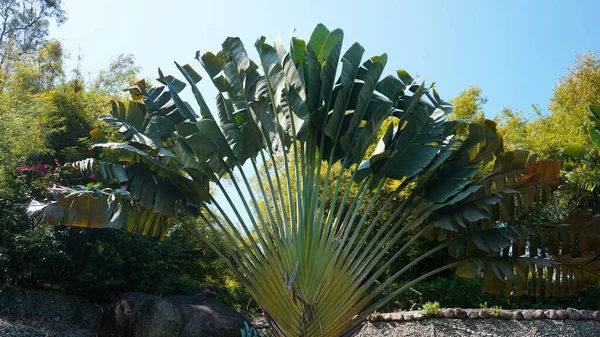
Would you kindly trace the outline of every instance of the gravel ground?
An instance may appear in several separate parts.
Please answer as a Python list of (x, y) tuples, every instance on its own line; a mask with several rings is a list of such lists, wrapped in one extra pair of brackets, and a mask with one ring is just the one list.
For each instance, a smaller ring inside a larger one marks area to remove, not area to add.
[(357, 337), (380, 337), (384, 336), (397, 337), (448, 337), (467, 336), (504, 337), (508, 336), (515, 337), (525, 336), (546, 337), (583, 337), (600, 336), (600, 322), (596, 321), (554, 320), (548, 320), (522, 321), (493, 319), (477, 320), (445, 319), (429, 319), (418, 322), (367, 322)]
[(55, 291), (35, 289), (2, 288), (0, 292), (0, 337), (93, 337), (101, 314), (100, 307), (74, 296)]

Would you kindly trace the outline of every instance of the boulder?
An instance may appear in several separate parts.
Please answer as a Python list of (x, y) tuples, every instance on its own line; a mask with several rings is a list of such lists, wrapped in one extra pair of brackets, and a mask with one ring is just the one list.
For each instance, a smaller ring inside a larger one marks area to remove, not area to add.
[(567, 311), (567, 315), (569, 319), (575, 320), (579, 320), (582, 318), (582, 314), (576, 309), (570, 307), (565, 311)]
[(533, 318), (533, 317), (532, 313), (528, 310), (524, 310), (522, 311), (523, 319), (524, 320), (532, 320)]
[(560, 319), (564, 319), (568, 318), (568, 315), (566, 310), (564, 310), (560, 309), (562, 310), (557, 310), (556, 313)]
[(534, 319), (542, 319), (546, 317), (546, 315), (543, 310), (538, 310), (540, 309), (533, 311), (532, 315)]
[(485, 319), (489, 318), (490, 316), (489, 312), (486, 310), (480, 310), (478, 315), (479, 315), (480, 318)]
[(199, 296), (175, 296), (163, 298), (141, 293), (125, 293), (102, 316), (97, 333), (97, 337), (132, 337), (136, 336), (153, 337), (202, 337), (207, 336), (240, 337), (240, 328), (243, 327), (244, 317), (229, 307), (215, 300)]
[(455, 317), (457, 318), (464, 319), (467, 315), (466, 311), (462, 309), (458, 308), (454, 310), (455, 312)]
[(417, 312), (415, 313), (414, 314), (414, 319), (418, 321), (424, 320), (426, 318), (425, 314), (424, 314), (421, 312)]
[(467, 317), (470, 319), (477, 319), (479, 318), (479, 314), (475, 311), (470, 311), (467, 313)]
[(595, 311), (594, 310), (593, 315), (594, 320), (599, 321), (600, 321), (600, 311)]

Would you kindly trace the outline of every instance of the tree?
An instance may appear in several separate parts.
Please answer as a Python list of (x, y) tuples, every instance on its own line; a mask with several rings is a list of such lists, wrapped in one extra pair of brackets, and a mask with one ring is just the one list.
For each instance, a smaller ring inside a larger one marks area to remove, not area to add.
[(93, 82), (91, 86), (93, 90), (106, 95), (118, 97), (123, 91), (123, 88), (128, 87), (134, 83), (137, 75), (141, 71), (139, 67), (135, 65), (135, 59), (133, 55), (129, 54), (128, 55), (120, 54), (110, 64), (108, 68), (100, 71), (97, 77)]
[(0, 82), (0, 92), (4, 87), (4, 82), (11, 72), (14, 66), (11, 61), (16, 59), (23, 54), (31, 54), (36, 52), (46, 41), (50, 20), (54, 20), (59, 24), (63, 23), (66, 19), (66, 14), (62, 7), (62, 0), (0, 0), (0, 71), (2, 71), (2, 82)]
[(472, 86), (460, 92), (458, 96), (455, 97), (449, 102), (455, 107), (451, 115), (451, 119), (458, 120), (463, 120), (471, 122), (474, 121), (481, 121), (485, 119), (485, 116), (483, 110), (483, 105), (487, 102), (487, 98), (482, 96), (482, 89), (478, 86)]
[(583, 147), (585, 152), (592, 158), (597, 158), (597, 152), (589, 140), (588, 129), (590, 125), (587, 107), (592, 104), (600, 104), (600, 61), (596, 53), (588, 52), (577, 57), (574, 63), (569, 69), (568, 74), (560, 79), (554, 89), (554, 93), (549, 104), (549, 114), (543, 115), (539, 107), (533, 105), (533, 111), (536, 118), (532, 120), (526, 120), (514, 113), (512, 121), (508, 119), (511, 124), (519, 127), (510, 127), (507, 123), (504, 129), (505, 137), (511, 145), (515, 140), (519, 140), (513, 146), (522, 146), (526, 144), (529, 149), (539, 154), (541, 158), (552, 160), (559, 160), (563, 151), (570, 147)]
[[(149, 87), (144, 80), (130, 90), (133, 101), (112, 103), (112, 111), (101, 119), (118, 127), (126, 143), (107, 142), (101, 130), (92, 130), (96, 149), (105, 149), (101, 160), (90, 158), (73, 165), (82, 171), (96, 174), (106, 188), (51, 187), (52, 200), (48, 203), (32, 202), (28, 213), (46, 224), (98, 228), (124, 228), (133, 232), (161, 237), (167, 233), (171, 219), (186, 216), (199, 217), (222, 244), (221, 250), (209, 243), (259, 303), (277, 336), (348, 336), (356, 332), (369, 314), (410, 286), (434, 274), (456, 268), (459, 274), (470, 277), (484, 273), (486, 290), (521, 293), (526, 287), (529, 273), (561, 287), (569, 282), (570, 290), (598, 283), (597, 268), (577, 263), (585, 250), (580, 246), (563, 249), (571, 240), (534, 241), (553, 233), (579, 239), (589, 233), (590, 241), (597, 237), (598, 225), (584, 226), (579, 222), (565, 226), (528, 226), (514, 223), (532, 204), (547, 197), (558, 184), (559, 162), (538, 161), (526, 151), (504, 152), (494, 121), (448, 121), (452, 106), (441, 99), (435, 89), (413, 79), (405, 70), (381, 79), (388, 55), (384, 54), (363, 60), (364, 49), (357, 42), (342, 54), (343, 31), (318, 25), (307, 42), (293, 36), (288, 53), (279, 38), (272, 47), (262, 37), (255, 43), (261, 66), (251, 60), (239, 38), (227, 38), (217, 54), (196, 55), (217, 90), (218, 125), (196, 84), (203, 78), (189, 65), (176, 65), (187, 83), (159, 71), (160, 86)], [(421, 275), (383, 298), (377, 298), (390, 284), (422, 260), (446, 248), (457, 261)], [(421, 236), (440, 243), (383, 280), (379, 278)], [(199, 115), (178, 94), (189, 85), (199, 107)], [(212, 197), (211, 187), (222, 192), (233, 211), (227, 211)], [(410, 229), (418, 232), (396, 252), (389, 251)], [(479, 177), (479, 168), (491, 164), (491, 173)], [(522, 254), (522, 248), (535, 243), (539, 248)], [(233, 188), (225, 188), (221, 177), (228, 176)], [(250, 175), (256, 176), (258, 190), (251, 188)], [(365, 221), (368, 214), (376, 214), (372, 222)], [(370, 145), (378, 140), (378, 147), (369, 152)], [(259, 207), (259, 198), (265, 201), (266, 208)], [(381, 217), (388, 210), (392, 212), (385, 220)], [(547, 270), (560, 271), (556, 278)], [(388, 125), (376, 139), (384, 123)]]

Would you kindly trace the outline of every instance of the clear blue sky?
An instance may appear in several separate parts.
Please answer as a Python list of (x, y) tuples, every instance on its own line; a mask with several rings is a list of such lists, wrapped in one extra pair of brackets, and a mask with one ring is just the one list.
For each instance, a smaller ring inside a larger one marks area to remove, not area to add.
[[(468, 86), (479, 84), (489, 101), (485, 109), (488, 117), (493, 117), (505, 104), (529, 113), (531, 103), (539, 104), (545, 110), (557, 78), (564, 75), (577, 54), (590, 50), (600, 51), (600, 25), (598, 19), (600, 1), (413, 1), (324, 1), (273, 1), (113, 0), (63, 0), (69, 19), (60, 27), (51, 27), (51, 36), (62, 41), (71, 55), (71, 67), (80, 49), (84, 56), (83, 69), (93, 73), (109, 64), (110, 60), (120, 53), (132, 53), (142, 68), (141, 76), (155, 78), (159, 66), (168, 73), (177, 74), (172, 62), (189, 63), (201, 71), (201, 67), (194, 58), (195, 50), (218, 52), (221, 42), (228, 36), (240, 36), (249, 50), (253, 50), (254, 41), (263, 34), (271, 43), (278, 34), (288, 42), (291, 28), (296, 27), (296, 36), (307, 39), (317, 23), (323, 23), (330, 28), (342, 28), (345, 32), (345, 47), (356, 41), (361, 42), (369, 56), (387, 52), (389, 57), (387, 73), (403, 68), (413, 75), (423, 75), (427, 82), (435, 81), (442, 97), (449, 99)], [(215, 93), (211, 90), (205, 94), (210, 101)], [(200, 89), (210, 88), (206, 79)]]

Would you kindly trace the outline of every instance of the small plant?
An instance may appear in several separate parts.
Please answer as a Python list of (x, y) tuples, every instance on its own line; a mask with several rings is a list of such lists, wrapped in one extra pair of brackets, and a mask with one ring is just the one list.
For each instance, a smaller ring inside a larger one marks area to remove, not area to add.
[(440, 310), (440, 306), (439, 302), (435, 301), (436, 302), (427, 302), (423, 305), (422, 310), (423, 313), (428, 316), (434, 317), (438, 315)]
[(496, 306), (488, 307), (487, 301), (482, 304), (479, 304), (479, 306), (482, 310), (490, 315), (490, 316), (497, 317), (499, 316), (502, 310), (502, 307), (500, 306)]
[(244, 327), (240, 329), (241, 335), (241, 337), (259, 337), (259, 335), (257, 331), (254, 327), (250, 325), (245, 321), (244, 322)]

